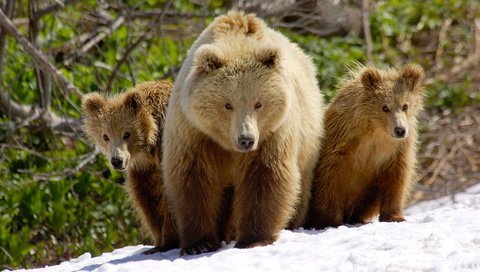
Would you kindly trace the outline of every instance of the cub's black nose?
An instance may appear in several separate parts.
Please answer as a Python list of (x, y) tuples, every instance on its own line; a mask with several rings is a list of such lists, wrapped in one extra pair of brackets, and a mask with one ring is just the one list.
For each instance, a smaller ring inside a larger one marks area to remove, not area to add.
[(247, 151), (251, 149), (253, 146), (255, 142), (253, 138), (247, 136), (241, 135), (237, 140), (239, 145), (242, 149)]
[(114, 157), (111, 159), (111, 163), (114, 168), (118, 169), (122, 168), (123, 164), (123, 160), (121, 158), (117, 157)]
[(403, 127), (395, 127), (394, 131), (397, 138), (401, 138), (405, 137), (406, 131), (407, 130)]

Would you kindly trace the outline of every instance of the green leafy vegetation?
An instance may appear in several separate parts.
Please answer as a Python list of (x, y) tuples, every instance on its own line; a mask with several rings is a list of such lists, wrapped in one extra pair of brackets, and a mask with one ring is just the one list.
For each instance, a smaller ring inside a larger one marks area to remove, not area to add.
[[(77, 256), (87, 251), (95, 255), (123, 246), (149, 242), (141, 236), (123, 187), (122, 173), (111, 170), (103, 155), (95, 155), (94, 148), (77, 133), (62, 134), (44, 125), (40, 119), (22, 123), (0, 108), (0, 268), (33, 267), (56, 263)], [(61, 73), (84, 93), (94, 91), (119, 92), (139, 82), (164, 78), (173, 79), (195, 37), (215, 16), (227, 11), (227, 1), (209, 1), (204, 5), (196, 4), (201, 1), (172, 1), (170, 8), (176, 15), (166, 15), (162, 25), (148, 26), (161, 15), (162, 8), (170, 1), (160, 0), (128, 1), (98, 1), (88, 0), (66, 6), (39, 19), (38, 46)], [(468, 0), (441, 0), (419, 1), (383, 0), (373, 2), (370, 20), (372, 33), (373, 63), (383, 65), (401, 65), (408, 62), (417, 62), (425, 67), (428, 77), (427, 106), (434, 110), (457, 109), (480, 102), (479, 77), (462, 66), (474, 50), (475, 40), (473, 20), (479, 15), (480, 2)], [(324, 37), (302, 33), (286, 28), (279, 29), (311, 55), (317, 67), (319, 84), (327, 99), (333, 98), (338, 78), (344, 75), (348, 66), (355, 62), (366, 63), (366, 44), (362, 34), (352, 31), (347, 34)], [(12, 37), (7, 34), (1, 86), (15, 102), (27, 105), (39, 104), (40, 92), (32, 59)], [(58, 115), (76, 119), (80, 118), (79, 106), (81, 98), (73, 94), (64, 96), (53, 80), (51, 110)], [(118, 16), (125, 16), (125, 22), (84, 53), (78, 54), (88, 40), (80, 40), (85, 35), (95, 36), (106, 30)], [(23, 0), (16, 4), (14, 18), (22, 19), (28, 18), (29, 1)], [(157, 15), (129, 17), (128, 12), (157, 11)], [(28, 32), (28, 24), (17, 23), (17, 27), (25, 36)], [(144, 34), (137, 46), (125, 57), (129, 49)], [(89, 160), (86, 165), (76, 168), (82, 160)], [(438, 38), (441, 31), (446, 33), (443, 39)], [(45, 1), (52, 5), (56, 1)], [(0, 1), (2, 7), (7, 1)]]

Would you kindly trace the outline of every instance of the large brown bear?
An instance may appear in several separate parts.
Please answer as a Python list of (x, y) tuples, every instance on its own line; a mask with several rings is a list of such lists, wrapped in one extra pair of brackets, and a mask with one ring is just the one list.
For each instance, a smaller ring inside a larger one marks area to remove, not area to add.
[(127, 180), (126, 187), (137, 211), (141, 219), (142, 224), (154, 238), (155, 247), (145, 252), (147, 254), (163, 251), (178, 247), (179, 243), (175, 225), (172, 216), (169, 211), (163, 191), (163, 182), (160, 165), (162, 155), (161, 148), (161, 138), (168, 101), (173, 86), (171, 82), (165, 81), (153, 81), (140, 84), (118, 95), (108, 98), (98, 93), (92, 93), (85, 96), (82, 105), (84, 116), (84, 131), (108, 158), (114, 169), (127, 171)]
[(317, 84), (315, 67), (301, 49), (279, 33), (267, 27), (265, 23), (253, 15), (246, 15), (240, 12), (230, 12), (226, 15), (218, 17), (200, 36), (189, 51), (177, 78), (168, 108), (163, 140), (164, 152), (163, 167), (166, 193), (177, 219), (182, 250), (181, 255), (213, 251), (220, 247), (220, 238), (217, 233), (220, 203), (225, 201), (223, 191), (226, 186), (234, 186), (232, 225), (235, 231), (236, 248), (244, 248), (270, 244), (276, 240), (278, 231), (287, 226), (296, 227), (302, 225), (307, 212), (314, 166), (318, 157), (322, 130), (323, 100)]
[(322, 141), (319, 164), (316, 170), (313, 187), (313, 199), (311, 211), (312, 226), (318, 228), (330, 226), (338, 226), (345, 223), (350, 224), (363, 223), (375, 216), (379, 215), (379, 221), (396, 222), (405, 220), (402, 213), (404, 203), (414, 178), (416, 159), (417, 129), (417, 113), (422, 109), (423, 99), (421, 84), (423, 77), (423, 69), (417, 65), (409, 64), (399, 69), (381, 70), (371, 67), (360, 66), (350, 72), (350, 76), (341, 83), (337, 94), (326, 110), (324, 123), (325, 135)]

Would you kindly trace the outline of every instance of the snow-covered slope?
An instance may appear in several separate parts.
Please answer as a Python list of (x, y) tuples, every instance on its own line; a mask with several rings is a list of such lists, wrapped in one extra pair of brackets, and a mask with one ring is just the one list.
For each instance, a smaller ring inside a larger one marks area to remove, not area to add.
[(474, 186), (464, 193), (458, 194), (453, 198), (447, 198), (421, 203), (409, 209), (406, 214), (408, 222), (398, 223), (385, 223), (375, 222), (360, 226), (345, 226), (316, 231), (312, 230), (282, 231), (278, 240), (273, 245), (248, 249), (235, 249), (232, 244), (225, 245), (217, 252), (179, 258), (179, 249), (147, 256), (139, 254), (150, 247), (141, 245), (122, 248), (93, 258), (88, 252), (77, 258), (59, 265), (27, 271), (97, 271), (101, 272), (122, 271), (230, 271), (377, 271), (480, 271), (480, 186)]

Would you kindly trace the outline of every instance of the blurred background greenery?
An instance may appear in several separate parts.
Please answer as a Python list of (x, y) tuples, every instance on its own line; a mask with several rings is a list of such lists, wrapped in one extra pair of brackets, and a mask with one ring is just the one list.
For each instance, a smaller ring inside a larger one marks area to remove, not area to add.
[(111, 169), (107, 161), (85, 140), (79, 129), (81, 93), (96, 91), (117, 93), (143, 81), (168, 78), (173, 80), (189, 47), (198, 35), (213, 18), (232, 8), (254, 12), (301, 46), (313, 59), (318, 69), (319, 84), (327, 99), (333, 96), (338, 78), (345, 74), (348, 65), (355, 61), (395, 67), (410, 62), (420, 63), (426, 70), (427, 108), (421, 119), (422, 143), (420, 150), (419, 186), (410, 203), (447, 194), (480, 181), (479, 125), (480, 79), (480, 1), (472, 0), (370, 0), (275, 0), (271, 1), (223, 0), (182, 0), (178, 1), (156, 0), (0, 0), (0, 7), (18, 32), (25, 37), (45, 55), (47, 61), (75, 88), (68, 88), (29, 52), (2, 22), (0, 30), (0, 268), (35, 267), (58, 263), (88, 251), (95, 255), (123, 246), (150, 242), (141, 236), (131, 207), (122, 188), (124, 181), (122, 174)]

